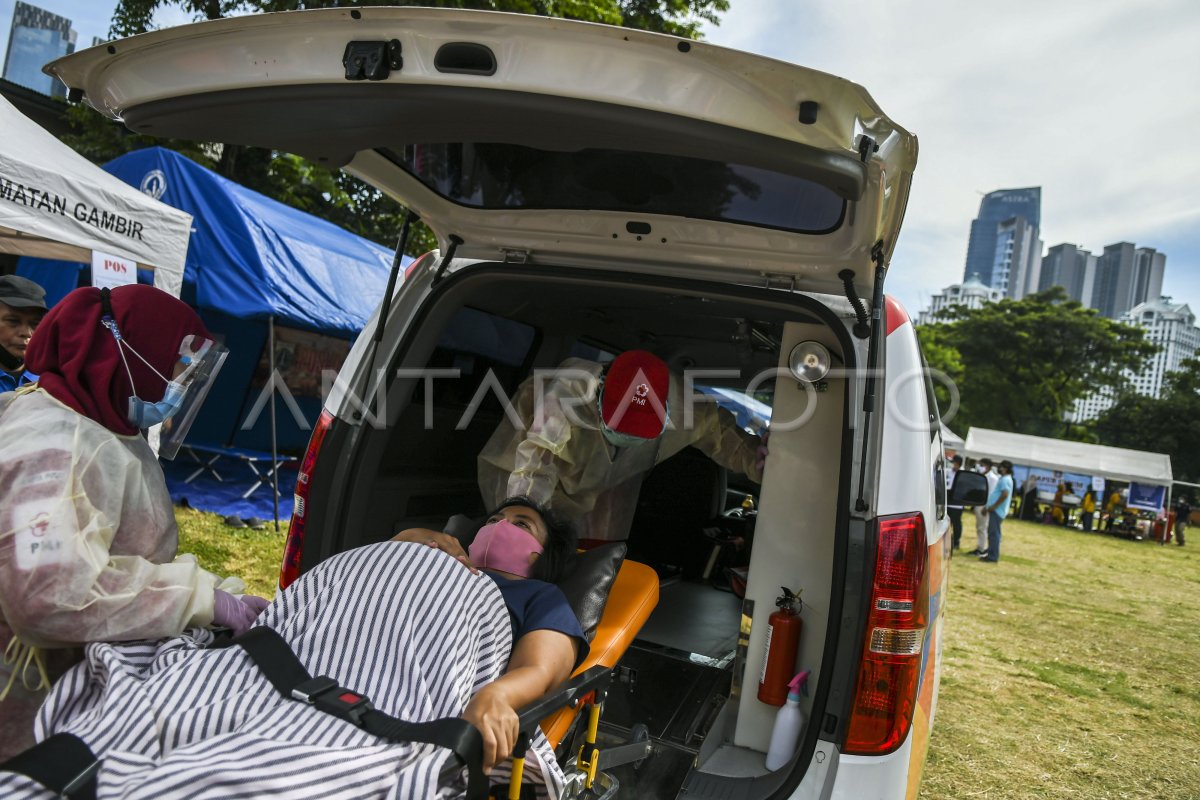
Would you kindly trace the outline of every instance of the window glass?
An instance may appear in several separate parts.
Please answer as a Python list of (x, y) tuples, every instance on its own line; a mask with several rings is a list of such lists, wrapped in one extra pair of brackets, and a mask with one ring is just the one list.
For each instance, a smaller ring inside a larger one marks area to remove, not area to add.
[(846, 202), (829, 188), (809, 180), (761, 168), (686, 157), (591, 148), (572, 152), (546, 151), (519, 145), (484, 143), (409, 144), (401, 150), (386, 150), (382, 153), (444, 198), (465, 206), (488, 209), (559, 209), (637, 212), (733, 222), (805, 233), (828, 233), (841, 226)]
[[(434, 405), (443, 408), (465, 408), (490, 372), (507, 394), (511, 395), (519, 384), (537, 337), (536, 329), (526, 324), (464, 306), (456, 312), (442, 333), (428, 364), (429, 369), (452, 369), (460, 371), (457, 379), (437, 379), (432, 381)], [(500, 413), (499, 401), (494, 392), (486, 392), (483, 409), (485, 413)], [(412, 399), (415, 404), (425, 404), (425, 390), (423, 382), (417, 382)]]

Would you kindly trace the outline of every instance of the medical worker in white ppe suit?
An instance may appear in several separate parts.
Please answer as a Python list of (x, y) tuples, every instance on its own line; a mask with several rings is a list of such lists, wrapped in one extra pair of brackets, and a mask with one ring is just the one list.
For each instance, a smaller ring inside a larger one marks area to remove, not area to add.
[[(88, 642), (151, 639), (179, 634), (188, 625), (224, 625), (241, 632), (267, 603), (260, 598), (235, 596), (218, 589), (222, 579), (200, 568), (191, 557), (176, 559), (178, 533), (162, 470), (140, 430), (162, 424), (161, 455), (173, 457), (226, 354), (188, 305), (153, 287), (132, 284), (111, 290), (78, 288), (48, 312), (29, 344), (25, 359), (39, 382), (0, 396), (0, 647), (5, 651), (0, 680), (0, 761), (33, 744), (32, 720), (50, 682), (80, 657), (80, 647)], [(239, 591), (242, 582), (232, 579), (224, 588)]]

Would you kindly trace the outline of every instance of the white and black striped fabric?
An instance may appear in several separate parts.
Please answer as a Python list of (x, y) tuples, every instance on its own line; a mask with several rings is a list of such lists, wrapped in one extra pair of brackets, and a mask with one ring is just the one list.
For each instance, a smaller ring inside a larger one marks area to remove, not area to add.
[[(163, 642), (88, 645), (85, 660), (55, 685), (38, 718), (38, 740), (59, 731), (77, 735), (104, 759), (98, 777), (99, 798), (347, 798), (428, 798), (461, 796), (466, 783), (459, 772), (449, 786), (437, 781), (450, 751), (429, 744), (385, 743), (346, 722), (300, 702), (281, 698), (241, 648), (205, 649), (212, 635), (195, 629)], [(503, 673), (512, 647), (509, 617), (496, 584), (484, 575), (474, 575), (446, 554), (421, 544), (386, 542), (337, 555), (315, 568), (278, 596), (256, 623), (278, 630), (312, 675), (327, 675), (370, 698), (377, 708), (397, 718), (420, 722), (459, 714), (476, 691)], [(547, 740), (539, 731), (526, 763), (526, 779), (537, 785), (540, 798), (559, 795), (563, 779)], [(51, 795), (22, 776), (0, 773), (0, 797), (41, 798)]]

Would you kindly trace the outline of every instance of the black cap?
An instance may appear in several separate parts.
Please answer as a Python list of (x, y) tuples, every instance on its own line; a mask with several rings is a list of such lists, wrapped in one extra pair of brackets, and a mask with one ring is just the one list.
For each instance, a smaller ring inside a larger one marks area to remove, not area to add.
[(0, 276), (0, 302), (14, 308), (35, 308), (43, 310), (47, 309), (45, 302), (45, 290), (38, 284), (25, 278), (14, 275)]

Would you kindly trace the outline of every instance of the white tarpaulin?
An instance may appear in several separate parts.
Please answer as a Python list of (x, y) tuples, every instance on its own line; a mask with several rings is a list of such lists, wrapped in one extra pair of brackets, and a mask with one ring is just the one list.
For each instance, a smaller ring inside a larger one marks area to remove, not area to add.
[(126, 184), (97, 167), (15, 109), (6, 99), (0, 97), (0, 252), (90, 263), (93, 251), (133, 261), (143, 268), (155, 269), (155, 286), (179, 296), (192, 219), (190, 215), (171, 207)]
[(941, 423), (941, 431), (943, 444), (944, 448), (956, 450), (957, 451), (962, 449), (964, 445), (964, 440), (950, 429), (945, 423)]
[(988, 457), (994, 460), (1007, 459), (1015, 464), (1140, 483), (1169, 486), (1172, 481), (1172, 469), (1169, 455), (1163, 454), (1033, 436), (972, 427), (968, 432), (964, 449), (965, 455), (973, 458)]

